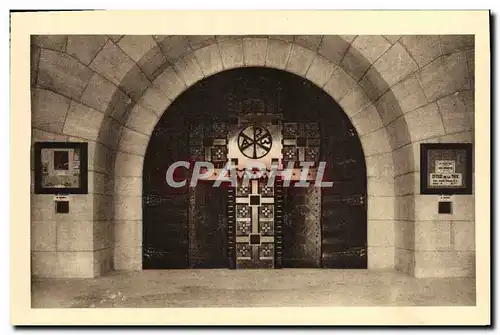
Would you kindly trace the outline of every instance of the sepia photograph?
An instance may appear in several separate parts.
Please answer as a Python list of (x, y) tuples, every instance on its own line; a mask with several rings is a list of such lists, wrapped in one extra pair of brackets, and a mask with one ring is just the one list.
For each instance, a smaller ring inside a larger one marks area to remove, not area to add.
[[(489, 144), (489, 86), (483, 86), (482, 105), (478, 105), (478, 85), (489, 85), (489, 13), (485, 11), (451, 13), (450, 32), (412, 33), (416, 29), (387, 30), (379, 35), (350, 29), (338, 34), (279, 29), (263, 34), (211, 30), (202, 24), (197, 33), (144, 32), (132, 27), (116, 35), (117, 29), (50, 31), (50, 27), (23, 35), (23, 49), (28, 59), (21, 67), (30, 89), (22, 91), (26, 118), (18, 123), (31, 149), (22, 148), (31, 172), (20, 177), (32, 186), (22, 205), (26, 215), (15, 224), (22, 225), (27, 257), (22, 288), (29, 297), (27, 309), (38, 315), (35, 322), (51, 313), (49, 324), (66, 323), (60, 313), (106, 312), (115, 323), (124, 308), (132, 314), (151, 309), (168, 314), (170, 309), (218, 310), (245, 308), (256, 313), (263, 308), (294, 308), (295, 313), (312, 308), (381, 307), (419, 307), (470, 308), (481, 324), (489, 324), (489, 216), (478, 217), (478, 195), (489, 198), (489, 164), (489, 148), (478, 144)], [(484, 26), (453, 31), (461, 16)], [(346, 322), (349, 318), (334, 320), (324, 311), (322, 324)], [(414, 322), (409, 311), (399, 322), (407, 324)], [(46, 23), (54, 13), (36, 13)], [(234, 322), (254, 322), (241, 314)], [(57, 14), (69, 21), (75, 13)], [(411, 14), (392, 12), (391, 19)], [(160, 323), (176, 322), (158, 317)], [(234, 324), (227, 317), (220, 324)], [(316, 15), (324, 20), (328, 11)], [(489, 200), (482, 201), (489, 213)], [(248, 13), (250, 22), (258, 13)], [(314, 20), (314, 12), (304, 16)]]

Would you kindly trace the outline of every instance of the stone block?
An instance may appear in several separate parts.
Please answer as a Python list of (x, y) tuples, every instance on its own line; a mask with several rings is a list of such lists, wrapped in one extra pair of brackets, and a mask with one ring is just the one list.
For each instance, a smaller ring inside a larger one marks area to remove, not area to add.
[(130, 129), (124, 127), (121, 134), (121, 138), (119, 144), (118, 151), (128, 153), (144, 156), (149, 142), (149, 137), (145, 135)]
[(356, 81), (346, 73), (342, 67), (338, 66), (333, 70), (331, 77), (325, 84), (323, 88), (325, 91), (337, 101), (339, 101), (356, 85)]
[(368, 247), (368, 269), (390, 269), (394, 268), (394, 247), (376, 247)]
[(66, 52), (80, 61), (88, 66), (94, 58), (104, 45), (108, 39), (105, 35), (69, 35), (67, 45)]
[(395, 266), (396, 270), (406, 274), (412, 275), (413, 276), (414, 275), (415, 265), (415, 257), (414, 252), (409, 250), (396, 248), (395, 251)]
[(386, 154), (372, 155), (365, 158), (366, 162), (367, 174), (368, 177), (392, 177), (394, 174), (394, 165), (393, 160), (392, 153), (384, 153)]
[(455, 142), (456, 143), (474, 143), (475, 139), (474, 131), (467, 131), (463, 132), (455, 133), (449, 135), (441, 136), (439, 139), (440, 142), (445, 143)]
[(422, 67), (440, 56), (441, 56), (441, 50), (440, 43), (438, 35), (404, 35), (400, 40), (400, 42), (408, 51), (417, 64)]
[(30, 238), (31, 244), (31, 251), (56, 251), (56, 221), (33, 221), (32, 219), (31, 224)]
[(61, 277), (78, 278), (94, 278), (94, 251), (76, 251), (74, 252), (58, 252), (57, 255), (58, 266), (60, 270)]
[(422, 84), (422, 87), (429, 101), (434, 101), (440, 98), (461, 90), (470, 89), (470, 83), (468, 75), (468, 70), (466, 60), (466, 54), (463, 52), (443, 56), (435, 60), (424, 67), (419, 72), (419, 78)]
[(178, 60), (174, 65), (175, 70), (179, 76), (183, 81), (187, 87), (189, 87), (198, 81), (203, 78), (203, 73), (194, 55), (190, 54)]
[(362, 78), (372, 63), (366, 58), (355, 48), (351, 46), (347, 50), (344, 56), (339, 64), (351, 77), (358, 81)]
[(304, 47), (314, 52), (316, 52), (318, 49), (322, 41), (323, 37), (323, 35), (295, 35), (294, 38), (294, 42), (299, 45)]
[(404, 118), (405, 118), (410, 135), (413, 142), (444, 135), (445, 133), (441, 117), (438, 107), (436, 103), (432, 103), (405, 114)]
[(156, 46), (151, 49), (138, 61), (138, 65), (151, 82), (153, 80), (162, 72), (162, 70), (170, 64), (164, 55), (159, 46)]
[(41, 48), (64, 52), (66, 48), (66, 46), (68, 35), (31, 35), (31, 44), (37, 46)]
[(400, 43), (396, 43), (379, 58), (375, 62), (373, 66), (385, 81), (388, 86), (392, 86), (418, 69), (418, 66), (405, 49)]
[(404, 196), (397, 196), (395, 199), (395, 211), (394, 216), (396, 220), (415, 220), (415, 195), (406, 195)]
[(392, 152), (392, 148), (391, 148), (387, 134), (386, 128), (382, 128), (378, 130), (364, 135), (359, 138), (361, 142), (365, 156), (369, 156), (379, 154)]
[(370, 99), (361, 86), (357, 85), (352, 89), (339, 101), (338, 100), (339, 105), (343, 108), (343, 110), (349, 117), (353, 116), (367, 107), (371, 103)]
[(390, 220), (370, 220), (367, 226), (367, 242), (368, 248), (373, 247), (394, 247), (395, 238), (394, 221)]
[(406, 145), (411, 142), (410, 135), (408, 129), (407, 123), (404, 116), (399, 117), (389, 124), (385, 128), (387, 132), (391, 148), (396, 149)]
[(115, 245), (117, 247), (142, 247), (142, 221), (123, 220), (119, 220), (115, 222), (115, 238), (116, 236)]
[(117, 44), (129, 57), (137, 63), (144, 56), (152, 49), (158, 46), (156, 40), (150, 35), (125, 35)]
[(227, 69), (243, 66), (244, 62), (243, 61), (243, 40), (240, 38), (234, 38), (218, 42), (222, 60), (224, 68)]
[(320, 55), (316, 55), (311, 65), (306, 73), (306, 78), (310, 80), (318, 86), (322, 88), (331, 77), (336, 66), (324, 57)]
[(168, 67), (154, 80), (153, 84), (172, 100), (172, 101), (186, 89), (186, 85), (172, 67)]
[(471, 221), (475, 219), (475, 199), (474, 195), (457, 195), (453, 197), (453, 216), (452, 220), (456, 220)]
[(267, 50), (267, 44), (268, 38), (243, 38), (243, 50), (244, 62), (245, 66), (264, 66), (265, 62)]
[(142, 196), (119, 195), (115, 195), (115, 220), (142, 220)]
[(55, 213), (55, 208), (53, 199), (53, 195), (47, 194), (31, 194), (31, 222), (42, 221), (46, 222), (49, 221), (55, 221), (56, 218)]
[(111, 248), (113, 247), (115, 230), (114, 222), (110, 220), (103, 220), (99, 221), (94, 221), (93, 234), (93, 245), (94, 251)]
[(410, 75), (409, 77), (401, 81), (395, 85), (391, 89), (392, 93), (385, 93), (388, 94), (392, 94), (401, 108), (397, 108), (398, 112), (400, 110), (404, 113), (411, 111), (419, 107), (423, 106), (427, 104), (427, 100), (419, 82), (416, 75)]
[(101, 126), (99, 130), (98, 142), (103, 144), (116, 151), (121, 136), (122, 126), (119, 122), (109, 117), (105, 116), (102, 121)]
[(475, 244), (475, 221), (452, 221), (451, 224), (452, 236), (453, 246), (453, 250), (462, 251), (473, 251), (476, 249)]
[(374, 103), (379, 113), (381, 120), (384, 125), (387, 125), (402, 115), (401, 108), (392, 90), (389, 90), (384, 94)]
[(292, 47), (287, 65), (286, 64), (286, 69), (291, 72), (301, 76), (305, 75), (313, 60), (316, 54), (310, 50), (300, 46), (296, 44), (293, 44)]
[(385, 92), (389, 90), (389, 86), (387, 83), (378, 72), (374, 67), (370, 67), (360, 81), (359, 84), (364, 90), (372, 101), (376, 101)]
[(112, 177), (106, 173), (95, 171), (88, 171), (89, 190), (89, 194), (109, 195), (113, 195), (113, 181)]
[(451, 221), (415, 221), (415, 250), (422, 251), (445, 250), (450, 250), (452, 246), (451, 227)]
[(59, 266), (58, 261), (57, 252), (31, 252), (31, 275), (37, 277), (46, 277), (51, 278), (58, 277), (61, 275)]
[(160, 118), (171, 103), (171, 100), (158, 88), (155, 85), (149, 86), (140, 99), (138, 103), (157, 115)]
[(394, 220), (395, 197), (372, 197), (368, 202), (368, 220)]
[(469, 50), (474, 49), (475, 40), (475, 36), (471, 34), (472, 35), (439, 35), (443, 54), (448, 54), (453, 53), (459, 51), (465, 51)]
[(142, 173), (143, 163), (144, 157), (142, 156), (126, 153), (118, 152), (116, 156), (115, 173), (116, 176), (135, 177), (142, 177)]
[(115, 177), (114, 188), (114, 194), (119, 195), (142, 196), (142, 177)]
[(397, 249), (415, 250), (415, 225), (414, 221), (404, 220), (398, 220), (394, 222), (395, 238), (395, 245)]
[(104, 46), (91, 63), (90, 66), (93, 70), (100, 74), (113, 83), (118, 86), (130, 70), (135, 66), (137, 66), (128, 55), (124, 53), (121, 49), (110, 40), (108, 40)]
[(202, 71), (204, 76), (206, 77), (219, 72), (223, 69), (222, 61), (218, 45), (215, 43), (208, 46), (200, 48), (194, 52), (194, 54)]
[[(93, 221), (83, 221), (76, 218), (73, 220), (57, 221), (57, 251), (93, 251)], [(73, 210), (73, 203), (70, 204), (70, 214)]]
[(142, 95), (145, 90), (149, 87), (151, 83), (147, 77), (144, 73), (138, 66), (134, 65), (121, 81), (118, 87), (124, 92), (134, 101), (138, 101)]
[(395, 188), (395, 192), (396, 196), (408, 195), (412, 194), (419, 193), (420, 183), (420, 172), (411, 172), (405, 174), (399, 175), (394, 178)]
[(277, 39), (272, 38), (268, 40), (266, 60), (266, 66), (281, 69), (285, 69), (288, 58), (290, 54), (292, 44), (284, 41)]
[(95, 194), (93, 197), (94, 202), (93, 211), (94, 211), (93, 216), (94, 221), (108, 221), (113, 219), (113, 212), (114, 208), (113, 203), (113, 195), (105, 195)]
[(116, 89), (106, 109), (106, 113), (108, 116), (121, 123), (125, 123), (127, 119), (133, 105), (133, 101), (129, 96), (119, 89)]
[(454, 94), (437, 101), (439, 107), (439, 111), (442, 117), (444, 127), (446, 134), (458, 133), (459, 132), (474, 130), (474, 91), (469, 90), (469, 91), (458, 92)]
[(42, 130), (58, 133), (62, 133), (66, 116), (69, 108), (70, 100), (60, 95), (47, 90), (36, 89), (32, 89), (31, 98), (32, 127)]
[(105, 115), (101, 112), (81, 104), (74, 101), (71, 101), (69, 109), (63, 129), (63, 133), (69, 135), (83, 138), (95, 141), (97, 139), (102, 120)]
[(114, 270), (122, 270), (137, 271), (142, 270), (142, 247), (115, 247), (114, 258)]
[(419, 278), (426, 277), (475, 277), (475, 253), (468, 251), (417, 251), (415, 254), (415, 277)]
[(154, 35), (155, 39), (158, 41), (159, 45), (168, 61), (172, 63), (177, 62), (181, 58), (193, 51), (186, 36), (180, 35)]
[(136, 104), (132, 110), (127, 120), (126, 126), (129, 128), (139, 132), (143, 134), (151, 134), (158, 120), (158, 116), (148, 109), (145, 108), (138, 104)]
[(94, 170), (102, 173), (111, 174), (114, 172), (114, 160), (116, 156), (116, 151), (106, 146), (101, 143), (95, 143), (94, 156)]
[(89, 83), (85, 89), (81, 98), (81, 102), (86, 105), (98, 110), (105, 112), (118, 86), (116, 86), (96, 73), (94, 73)]
[[(419, 151), (415, 153), (414, 151), (414, 145), (406, 145), (393, 151), (394, 163), (394, 175), (396, 176), (404, 174), (411, 172), (419, 171), (420, 160), (415, 158), (419, 157)], [(420, 149), (419, 148), (415, 148), (416, 149)]]
[(113, 248), (103, 249), (94, 251), (94, 277), (102, 276), (109, 272), (113, 269)]
[(364, 109), (360, 112), (351, 117), (350, 119), (357, 132), (360, 137), (364, 135), (382, 128), (383, 126), (379, 116), (378, 112), (374, 106), (370, 104), (367, 108)]
[(383, 36), (379, 35), (359, 35), (353, 41), (351, 45), (351, 49), (355, 49), (364, 57), (368, 60), (371, 65), (373, 63), (391, 47), (391, 43), (388, 42)]
[(379, 197), (394, 197), (394, 181), (393, 177), (370, 177), (370, 175), (367, 179), (367, 190), (368, 196)]
[(85, 88), (92, 77), (93, 73), (89, 68), (66, 54), (55, 51), (43, 49), (40, 55), (39, 65), (37, 79), (37, 86), (41, 88), (46, 88), (76, 100), (79, 100)]
[(341, 61), (346, 53), (351, 43), (340, 36), (336, 35), (328, 35), (324, 36), (321, 44), (319, 48), (318, 53), (322, 55), (331, 61), (336, 64), (340, 64)]
[(216, 42), (215, 36), (213, 35), (189, 35), (191, 36), (187, 36), (190, 46), (191, 45), (192, 49), (198, 49), (212, 44)]

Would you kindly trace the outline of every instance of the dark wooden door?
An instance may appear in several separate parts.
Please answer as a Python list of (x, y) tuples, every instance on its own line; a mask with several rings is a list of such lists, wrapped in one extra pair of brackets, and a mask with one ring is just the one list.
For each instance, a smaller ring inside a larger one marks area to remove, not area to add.
[(189, 268), (226, 268), (229, 266), (227, 254), (227, 188), (214, 188), (211, 183), (201, 183), (196, 187), (190, 189), (189, 233), (189, 254), (188, 256)]

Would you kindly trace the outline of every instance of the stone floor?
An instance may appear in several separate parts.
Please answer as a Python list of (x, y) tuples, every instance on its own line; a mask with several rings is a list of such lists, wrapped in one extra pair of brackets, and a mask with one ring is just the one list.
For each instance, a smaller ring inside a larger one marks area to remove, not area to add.
[(215, 270), (149, 270), (134, 272), (114, 272), (103, 277), (92, 279), (61, 279), (33, 278), (32, 283), (32, 308), (95, 308), (126, 307), (130, 308), (143, 307), (254, 307), (299, 306), (386, 306), (475, 305), (475, 280), (471, 278), (460, 278), (442, 279), (434, 278), (418, 279), (392, 271), (353, 270), (299, 269), (265, 270), (237, 270), (219, 269)]

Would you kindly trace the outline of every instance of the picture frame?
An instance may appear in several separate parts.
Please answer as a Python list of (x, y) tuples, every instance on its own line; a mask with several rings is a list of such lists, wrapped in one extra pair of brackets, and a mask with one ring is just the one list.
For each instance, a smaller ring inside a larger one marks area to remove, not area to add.
[(36, 142), (34, 145), (34, 183), (34, 188), (35, 194), (88, 194), (88, 143), (84, 142)]
[(450, 195), (459, 194), (472, 194), (473, 186), (473, 162), (473, 147), (471, 143), (422, 143), (420, 146), (420, 194), (427, 194)]

